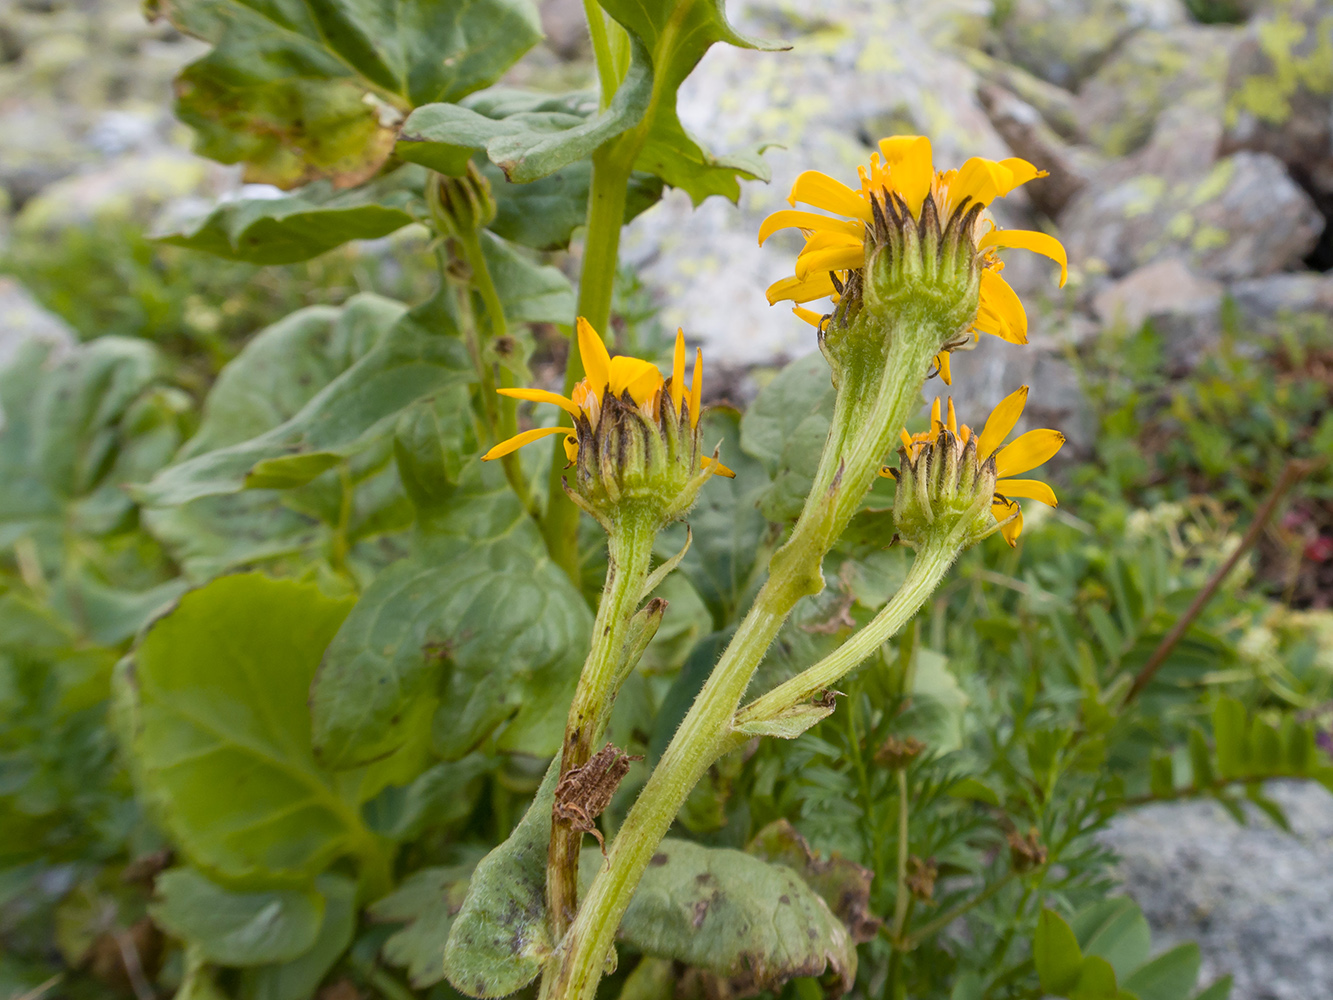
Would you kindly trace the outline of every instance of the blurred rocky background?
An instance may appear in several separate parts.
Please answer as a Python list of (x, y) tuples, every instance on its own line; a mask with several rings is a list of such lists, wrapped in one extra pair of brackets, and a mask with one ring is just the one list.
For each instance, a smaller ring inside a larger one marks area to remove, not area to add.
[[(1026, 157), (1051, 173), (997, 207), (1000, 225), (1055, 232), (1071, 253), (1070, 281), (1060, 290), (1050, 262), (1012, 251), (1004, 274), (1028, 304), (1032, 344), (1020, 349), (987, 337), (953, 363), (959, 412), (976, 420), (1014, 386), (1033, 385), (1028, 419), (1066, 430), (1075, 456), (1091, 457), (1098, 424), (1087, 360), (1129, 331), (1152, 328), (1166, 373), (1179, 379), (1220, 350), (1259, 357), (1310, 324), (1328, 331), (1333, 302), (1333, 0), (742, 0), (727, 6), (742, 31), (791, 42), (791, 52), (775, 55), (714, 46), (681, 92), (680, 118), (716, 151), (767, 142), (773, 183), (747, 185), (738, 208), (716, 197), (696, 208), (678, 191), (633, 222), (624, 243), (627, 301), (702, 342), (728, 396), (741, 403), (783, 362), (816, 349), (811, 328), (764, 301), (764, 287), (791, 270), (798, 243), (782, 235), (761, 251), (754, 237), (761, 217), (781, 206), (797, 173), (813, 167), (850, 181), (881, 135), (928, 133), (939, 165), (956, 165), (969, 155)], [(256, 269), (152, 245), (143, 230), (235, 194), (239, 175), (189, 154), (189, 134), (171, 115), (171, 77), (204, 47), (143, 16), (133, 0), (0, 0), (0, 273), (0, 363), (27, 337), (66, 342), (112, 332), (152, 337), (200, 363), (201, 382), (257, 327), (309, 301), (335, 301), (367, 286), (409, 298), (428, 277), (406, 236), (334, 252), (304, 266)], [(1166, 940), (1199, 939), (1210, 974), (1234, 973), (1236, 1000), (1322, 1000), (1333, 995), (1333, 800), (1314, 785), (1279, 790), (1293, 823), (1289, 834), (1256, 817), (1247, 827), (1218, 823), (1207, 803), (1152, 808), (1123, 820), (1106, 836), (1121, 856), (1124, 881)], [(562, 87), (591, 79), (581, 2), (549, 0), (542, 7), (548, 39), (512, 73), (509, 84)]]

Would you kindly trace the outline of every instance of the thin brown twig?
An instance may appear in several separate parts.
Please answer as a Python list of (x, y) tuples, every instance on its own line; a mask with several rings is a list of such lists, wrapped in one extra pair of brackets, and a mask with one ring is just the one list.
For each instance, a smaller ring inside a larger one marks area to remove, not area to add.
[(1213, 597), (1221, 585), (1240, 560), (1257, 542), (1284, 495), (1314, 468), (1314, 462), (1293, 459), (1288, 461), (1269, 495), (1260, 506), (1240, 543), (1228, 558), (1214, 573), (1186, 611), (1161, 641), (1135, 679), (1125, 697), (1123, 705), (1129, 705), (1149, 684), (1172, 650)]

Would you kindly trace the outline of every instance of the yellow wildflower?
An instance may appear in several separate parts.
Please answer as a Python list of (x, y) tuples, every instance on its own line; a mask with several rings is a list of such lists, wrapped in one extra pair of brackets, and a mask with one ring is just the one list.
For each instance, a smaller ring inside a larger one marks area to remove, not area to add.
[[(773, 284), (766, 293), (771, 304), (784, 300), (793, 301), (796, 315), (822, 329), (825, 316), (802, 305), (827, 297), (837, 304), (849, 288), (860, 289), (871, 253), (887, 242), (889, 229), (912, 223), (924, 241), (929, 237), (937, 244), (966, 239), (980, 268), (979, 302), (968, 333), (989, 333), (1016, 344), (1027, 342), (1027, 319), (1020, 299), (1000, 275), (1004, 265), (995, 251), (1002, 248), (1021, 248), (1043, 254), (1060, 264), (1062, 287), (1067, 277), (1067, 256), (1059, 240), (1040, 232), (998, 229), (982, 214), (993, 200), (1046, 173), (1024, 160), (971, 158), (957, 170), (935, 171), (928, 137), (896, 136), (881, 140), (867, 167), (859, 167), (860, 187), (858, 191), (820, 172), (807, 170), (797, 178), (788, 201), (794, 208), (773, 213), (760, 225), (760, 245), (781, 228), (799, 228), (807, 239), (792, 275)], [(942, 349), (936, 360), (945, 383), (951, 383), (948, 352), (959, 343)], [(837, 216), (794, 209), (799, 202)]]
[[(980, 434), (975, 436), (975, 462), (982, 467), (993, 459), (995, 480), (991, 511), (996, 521), (1001, 524), (1001, 534), (1011, 546), (1015, 545), (1023, 526), (1022, 510), (1014, 498), (1032, 499), (1053, 507), (1058, 505), (1056, 495), (1049, 485), (1039, 480), (1011, 478), (1041, 466), (1059, 451), (1066, 439), (1061, 432), (1050, 429), (1036, 429), (1026, 432), (1004, 447), (999, 447), (1018, 422), (1026, 403), (1029, 387), (1023, 386), (1000, 402), (989, 416)], [(958, 424), (952, 399), (947, 400), (947, 414), (942, 421), (939, 397), (932, 404), (931, 430), (914, 435), (901, 430), (901, 438), (907, 462), (915, 462), (923, 449), (931, 446), (945, 430), (960, 450), (965, 448), (975, 435), (969, 426)], [(892, 476), (891, 470), (884, 469), (881, 474)]]
[[(601, 337), (583, 317), (577, 317), (578, 348), (587, 375), (574, 388), (570, 397), (541, 389), (509, 388), (497, 390), (502, 395), (529, 401), (551, 403), (564, 409), (574, 420), (574, 430), (564, 426), (537, 428), (523, 432), (496, 445), (481, 457), (483, 461), (500, 458), (529, 443), (554, 434), (565, 434), (564, 445), (569, 462), (577, 462), (581, 440), (589, 441), (595, 436), (609, 404), (630, 407), (650, 423), (660, 423), (664, 414), (664, 391), (671, 410), (692, 429), (697, 429), (701, 411), (702, 375), (702, 351), (697, 349), (692, 381), (687, 387), (685, 380), (685, 347), (683, 331), (678, 331), (674, 352), (672, 377), (666, 380), (654, 363), (627, 356), (611, 357)], [(735, 475), (732, 471), (719, 464), (715, 472), (730, 477)], [(713, 459), (702, 458), (702, 466), (708, 467)]]

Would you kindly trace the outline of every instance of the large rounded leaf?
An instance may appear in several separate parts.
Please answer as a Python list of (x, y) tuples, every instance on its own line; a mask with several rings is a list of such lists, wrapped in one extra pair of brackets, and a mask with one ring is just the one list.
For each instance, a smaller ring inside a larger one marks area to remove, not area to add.
[(118, 687), (134, 769), (144, 795), (156, 806), (165, 827), (189, 861), (211, 875), (227, 880), (307, 882), (337, 856), (366, 849), (370, 838), (355, 803), (347, 801), (316, 763), (311, 750), (307, 692), (321, 656), (353, 602), (326, 598), (312, 585), (246, 574), (224, 577), (185, 595), (176, 608), (153, 625), (118, 671)]

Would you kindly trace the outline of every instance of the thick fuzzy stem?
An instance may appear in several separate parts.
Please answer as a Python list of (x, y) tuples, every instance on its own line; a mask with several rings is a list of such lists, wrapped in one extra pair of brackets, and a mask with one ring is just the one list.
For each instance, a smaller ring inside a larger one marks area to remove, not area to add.
[[(629, 508), (625, 516), (611, 526), (608, 547), (609, 559), (605, 584), (594, 625), (592, 645), (570, 707), (561, 758), (560, 777), (587, 763), (605, 728), (616, 693), (616, 682), (623, 677), (622, 664), (628, 627), (643, 592), (648, 573), (653, 543), (661, 519), (657, 512)], [(558, 821), (553, 823), (548, 856), (547, 889), (554, 941), (560, 939), (572, 919), (577, 902), (578, 864), (583, 834)]]
[[(888, 328), (852, 332), (863, 346), (851, 348), (860, 355), (841, 367), (838, 399), (833, 423), (809, 497), (788, 542), (773, 556), (769, 577), (658, 764), (615, 839), (606, 867), (598, 874), (544, 978), (542, 1000), (592, 1000), (620, 920), (649, 861), (691, 789), (715, 760), (740, 743), (730, 722), (758, 664), (797, 601), (822, 589), (822, 560), (867, 493), (895, 435), (918, 399), (923, 377), (943, 338), (938, 330), (920, 326), (901, 314)], [(864, 313), (853, 323), (876, 323)]]

